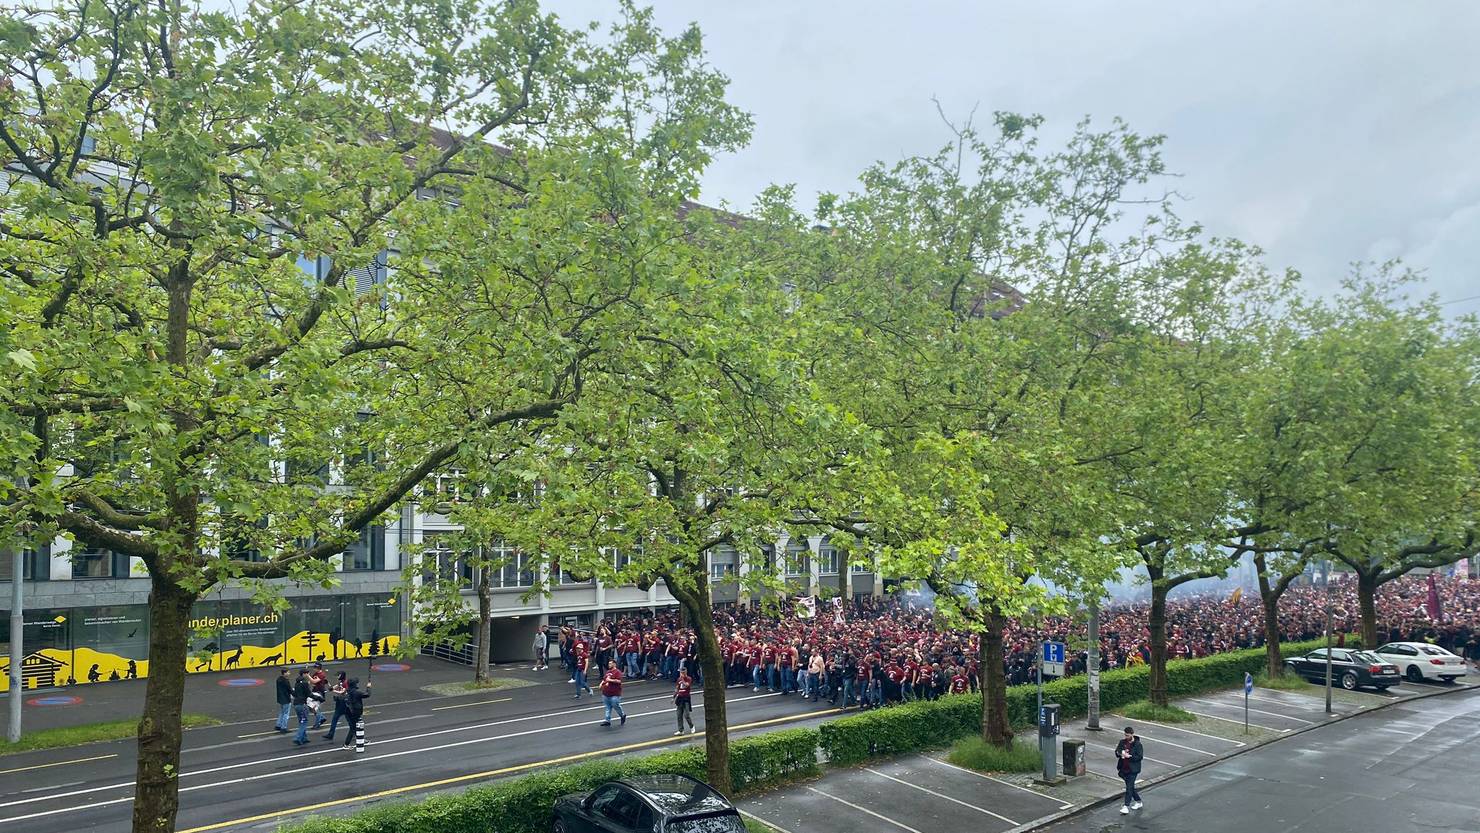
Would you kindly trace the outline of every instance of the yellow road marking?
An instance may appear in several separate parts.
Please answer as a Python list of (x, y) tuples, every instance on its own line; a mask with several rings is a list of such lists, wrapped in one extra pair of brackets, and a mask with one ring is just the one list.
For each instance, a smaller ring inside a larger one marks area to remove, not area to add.
[(432, 711), (461, 708), (465, 707), (511, 701), (513, 697), (506, 697), (497, 699), (445, 706), (432, 708)]
[(117, 753), (102, 755), (79, 759), (57, 762), (0, 770), (0, 774), (6, 774), (66, 765), (101, 760), (118, 757)]
[[(573, 762), (584, 759), (674, 743), (672, 736), (658, 739), (586, 752), (535, 762), (377, 791), (372, 793), (260, 814), (239, 819), (190, 828), (177, 833), (200, 833), (292, 815), (311, 812), (322, 809), (468, 781), (494, 777), (537, 768)], [(835, 708), (826, 710), (753, 722), (730, 727), (730, 732), (785, 722), (793, 722), (838, 713), (844, 710)]]

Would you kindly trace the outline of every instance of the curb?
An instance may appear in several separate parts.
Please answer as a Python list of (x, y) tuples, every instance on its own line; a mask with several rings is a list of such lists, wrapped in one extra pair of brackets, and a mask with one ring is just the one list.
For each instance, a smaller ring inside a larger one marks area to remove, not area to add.
[[(1329, 720), (1291, 731), (1270, 739), (1239, 748), (1219, 757), (1192, 764), (1138, 784), (1142, 788), (1149, 788), (1190, 774), (1268, 745), (1359, 716), (1383, 710), (1396, 705), (1463, 692), (1476, 690), (1477, 686), (1456, 686), (1391, 701), (1349, 713), (1336, 716)], [(1086, 804), (1047, 815), (1012, 828), (1002, 833), (1029, 833), (1057, 823), (1101, 808), (1121, 799), (1121, 794), (1117, 792)]]

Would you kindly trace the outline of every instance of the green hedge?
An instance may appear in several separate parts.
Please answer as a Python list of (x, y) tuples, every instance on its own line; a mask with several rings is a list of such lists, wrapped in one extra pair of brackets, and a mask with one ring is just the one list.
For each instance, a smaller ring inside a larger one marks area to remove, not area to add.
[[(702, 746), (693, 746), (627, 759), (602, 759), (501, 781), (460, 792), (379, 807), (342, 817), (315, 817), (282, 829), (294, 833), (543, 833), (549, 829), (551, 807), (559, 795), (587, 791), (611, 779), (657, 773), (679, 773), (705, 778), (705, 754)], [(790, 729), (734, 740), (730, 746), (731, 773), (737, 792), (751, 791), (819, 773), (817, 758), (818, 732), (811, 729)]]
[[(819, 741), (824, 755), (832, 765), (846, 766), (869, 760), (946, 746), (963, 735), (980, 732), (981, 695), (955, 695), (932, 701), (911, 703), (834, 720), (820, 726)], [(1257, 674), (1265, 668), (1265, 649), (1260, 647), (1189, 660), (1175, 660), (1168, 662), (1168, 693), (1175, 698), (1242, 684), (1243, 673)], [(1147, 697), (1149, 686), (1149, 668), (1145, 665), (1100, 673), (1100, 705), (1106, 713)], [(1047, 682), (1043, 689), (1044, 701), (1061, 705), (1061, 720), (1084, 716), (1088, 709), (1086, 677), (1081, 675)], [(1006, 691), (1008, 719), (1015, 728), (1036, 726), (1037, 685), (1010, 686)], [(1324, 640), (1281, 644), (1284, 657), (1302, 654), (1324, 645)]]

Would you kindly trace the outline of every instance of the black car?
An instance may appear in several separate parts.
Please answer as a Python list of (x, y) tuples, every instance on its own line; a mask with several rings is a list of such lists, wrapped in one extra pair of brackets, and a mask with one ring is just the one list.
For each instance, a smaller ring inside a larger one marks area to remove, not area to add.
[[(1333, 682), (1348, 690), (1355, 690), (1362, 687), (1371, 687), (1382, 690), (1399, 683), (1402, 679), (1397, 666), (1367, 651), (1333, 648), (1331, 652), (1331, 673)], [(1285, 664), (1301, 676), (1318, 683), (1324, 683), (1327, 665), (1326, 648), (1320, 648), (1302, 656), (1286, 659)]]
[(739, 812), (727, 798), (707, 784), (687, 776), (674, 774), (627, 778), (606, 783), (587, 793), (562, 796), (554, 804), (551, 830), (555, 833), (745, 833), (746, 829)]

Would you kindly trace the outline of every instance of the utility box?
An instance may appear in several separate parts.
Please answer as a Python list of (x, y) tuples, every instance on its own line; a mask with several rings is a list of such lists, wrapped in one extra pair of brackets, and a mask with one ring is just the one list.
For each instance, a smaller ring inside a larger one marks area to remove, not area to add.
[(1086, 774), (1085, 745), (1082, 740), (1062, 740), (1063, 774), (1067, 776), (1082, 776)]

